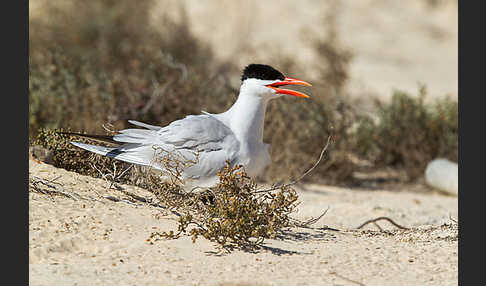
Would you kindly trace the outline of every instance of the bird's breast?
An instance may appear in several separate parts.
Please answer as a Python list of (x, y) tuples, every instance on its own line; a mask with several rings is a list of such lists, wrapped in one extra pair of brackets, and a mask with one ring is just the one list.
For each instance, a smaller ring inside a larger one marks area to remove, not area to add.
[(269, 144), (258, 143), (258, 144), (249, 145), (248, 148), (244, 148), (241, 153), (239, 157), (238, 164), (243, 165), (247, 174), (252, 177), (256, 177), (262, 174), (265, 168), (271, 161), (269, 150)]

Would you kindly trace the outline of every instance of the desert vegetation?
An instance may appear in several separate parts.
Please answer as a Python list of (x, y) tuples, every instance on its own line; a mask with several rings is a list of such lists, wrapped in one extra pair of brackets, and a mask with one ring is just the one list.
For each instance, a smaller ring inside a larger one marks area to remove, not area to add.
[[(187, 17), (176, 21), (167, 16), (163, 20), (164, 25), (155, 27), (149, 21), (149, 13), (154, 2), (112, 1), (107, 0), (86, 3), (73, 1), (61, 6), (46, 1), (46, 20), (31, 19), (29, 25), (29, 122), (30, 144), (44, 147), (51, 152), (52, 163), (57, 166), (98, 177), (116, 164), (123, 170), (124, 163), (86, 153), (68, 145), (68, 138), (55, 134), (54, 130), (67, 130), (90, 133), (106, 133), (128, 127), (128, 118), (157, 125), (163, 125), (189, 114), (198, 114), (203, 110), (210, 112), (223, 112), (235, 101), (239, 84), (231, 79), (238, 78), (242, 68), (233, 63), (217, 60), (208, 45), (191, 32)], [(319, 76), (310, 76), (290, 58), (284, 56), (271, 60), (271, 64), (285, 73), (294, 74), (313, 83), (311, 100), (297, 102), (290, 98), (273, 102), (268, 107), (265, 128), (265, 141), (272, 144), (272, 164), (261, 177), (263, 181), (271, 183), (295, 178), (314, 164), (327, 140), (332, 134), (332, 141), (321, 163), (303, 180), (344, 185), (356, 185), (360, 182), (355, 176), (356, 172), (371, 172), (386, 167), (405, 172), (404, 181), (414, 181), (421, 177), (426, 164), (431, 159), (440, 156), (458, 161), (458, 102), (444, 98), (426, 102), (426, 85), (417, 88), (417, 95), (396, 90), (390, 102), (370, 101), (371, 109), (366, 112), (359, 108), (363, 103), (347, 95), (346, 88), (353, 52), (341, 44), (335, 28), (335, 20), (330, 13), (324, 20), (322, 26), (328, 36), (313, 41), (313, 46), (319, 56)], [(127, 182), (136, 182), (135, 168), (124, 174)], [(96, 169), (86, 164), (87, 159)]]

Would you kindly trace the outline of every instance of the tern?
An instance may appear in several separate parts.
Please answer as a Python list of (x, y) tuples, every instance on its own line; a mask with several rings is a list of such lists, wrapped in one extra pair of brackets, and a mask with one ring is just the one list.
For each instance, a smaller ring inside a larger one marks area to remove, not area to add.
[(308, 82), (295, 78), (287, 77), (271, 66), (262, 64), (250, 64), (244, 68), (241, 78), (241, 86), (237, 100), (227, 111), (217, 114), (213, 114), (203, 111), (201, 115), (189, 115), (184, 118), (172, 122), (164, 127), (151, 125), (133, 120), (127, 120), (132, 124), (141, 128), (135, 128), (120, 130), (115, 136), (93, 135), (74, 133), (67, 134), (111, 141), (120, 145), (116, 147), (107, 147), (75, 142), (71, 144), (94, 153), (130, 163), (149, 167), (165, 172), (168, 165), (162, 156), (170, 156), (190, 162), (182, 171), (182, 176), (186, 187), (210, 187), (215, 185), (219, 182), (218, 173), (225, 165), (228, 160), (232, 166), (242, 165), (246, 173), (253, 178), (258, 177), (271, 161), (269, 151), (270, 145), (263, 142), (265, 112), (269, 101), (284, 95), (288, 95), (304, 98), (310, 97), (298, 91), (281, 88), (286, 85), (295, 85), (312, 86)]

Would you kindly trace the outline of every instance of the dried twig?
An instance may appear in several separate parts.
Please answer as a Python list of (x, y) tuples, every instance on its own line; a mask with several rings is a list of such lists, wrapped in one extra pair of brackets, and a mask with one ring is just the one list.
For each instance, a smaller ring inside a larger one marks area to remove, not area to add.
[(137, 204), (131, 201), (126, 199), (122, 199), (117, 197), (111, 196), (104, 196), (104, 198), (110, 200), (114, 202), (124, 202), (131, 205), (135, 205), (136, 206)]
[(329, 209), (329, 206), (321, 215), (316, 218), (312, 218), (306, 221), (301, 225), (305, 227), (306, 227), (311, 225), (315, 223), (319, 220), (326, 214)]
[(453, 216), (449, 215), (449, 219), (453, 221), (453, 222), (457, 224), (458, 222), (459, 221), (453, 218), (451, 217)]
[(391, 218), (387, 217), (380, 217), (370, 220), (368, 220), (362, 224), (356, 229), (360, 229), (366, 225), (370, 223), (373, 223), (378, 226), (379, 229), (382, 230), (376, 223), (377, 221), (382, 220), (386, 220), (390, 222), (392, 224), (398, 228), (403, 229), (409, 229), (409, 228), (402, 226), (393, 221)]
[(320, 155), (318, 159), (314, 165), (308, 170), (299, 177), (296, 179), (286, 184), (278, 186), (276, 185), (268, 189), (258, 190), (252, 193), (261, 193), (270, 192), (275, 190), (279, 188), (284, 188), (289, 187), (296, 184), (297, 183), (316, 168), (322, 159), (325, 152), (328, 148), (329, 145), (331, 141), (332, 136), (329, 136), (326, 144), (321, 151)]
[(381, 231), (383, 231), (383, 229), (375, 222), (372, 223)]
[(329, 273), (329, 274), (334, 275), (349, 282), (354, 283), (358, 285), (365, 286), (363, 283), (350, 279), (341, 275), (334, 271), (330, 272)]
[(329, 206), (322, 214), (315, 218), (312, 218), (308, 220), (303, 222), (299, 220), (294, 218), (290, 218), (293, 224), (293, 226), (303, 228), (314, 230), (321, 230), (340, 231), (339, 229), (328, 227), (330, 226), (325, 225), (321, 227), (310, 227), (318, 221), (326, 214), (329, 209)]
[(329, 208), (329, 206), (322, 214), (315, 218), (310, 218), (309, 220), (305, 221), (301, 221), (297, 219), (293, 218), (291, 218), (291, 220), (296, 227), (311, 229), (316, 230), (331, 230), (340, 231), (337, 229), (331, 228), (327, 226), (322, 227), (318, 228), (311, 227), (311, 225), (315, 224), (318, 221), (328, 212)]
[(106, 131), (113, 135), (117, 133), (117, 131), (114, 127), (113, 124), (109, 123), (105, 123), (107, 124), (102, 124), (102, 128)]
[[(49, 182), (54, 183), (54, 181), (55, 181), (63, 176), (61, 175), (58, 176), (50, 180), (48, 180)], [(57, 183), (58, 184), (62, 185), (63, 184)]]
[(114, 163), (114, 170), (112, 183), (111, 183), (109, 188), (111, 189), (111, 187), (115, 184), (116, 180), (118, 180), (123, 177), (124, 174), (131, 169), (134, 165), (131, 165), (123, 171), (120, 175), (116, 176), (116, 166)]
[[(83, 197), (78, 194), (74, 193), (70, 194), (54, 184), (62, 185), (59, 183), (55, 183), (52, 181), (56, 180), (62, 176), (59, 176), (51, 180), (45, 180), (41, 178), (34, 176), (33, 175), (31, 179), (30, 177), (30, 184), (33, 190), (34, 190), (39, 193), (46, 194), (59, 194), (77, 201), (78, 200), (75, 196), (79, 197), (78, 198), (86, 200), (87, 199)], [(47, 187), (49, 188), (47, 189), (43, 189), (38, 185), (41, 184)]]
[(331, 141), (332, 136), (329, 136), (325, 146), (324, 147), (321, 151), (319, 158), (315, 164), (308, 170), (295, 180), (285, 185), (286, 186), (290, 186), (295, 184), (301, 180), (307, 175), (315, 169), (318, 165), (322, 159), (324, 154), (328, 147)]
[[(117, 174), (116, 162), (114, 162), (113, 165), (113, 173), (104, 174), (106, 173), (104, 173), (92, 163), (90, 163), (93, 168), (98, 172), (105, 181), (110, 181), (109, 189), (111, 189), (116, 182), (118, 180), (122, 178), (134, 165), (131, 165), (123, 171), (118, 175)], [(110, 178), (111, 176), (111, 180), (107, 179)]]
[(93, 167), (91, 168), (93, 168), (101, 175), (104, 180), (108, 180), (106, 178), (107, 175), (105, 174), (92, 163), (89, 164)]

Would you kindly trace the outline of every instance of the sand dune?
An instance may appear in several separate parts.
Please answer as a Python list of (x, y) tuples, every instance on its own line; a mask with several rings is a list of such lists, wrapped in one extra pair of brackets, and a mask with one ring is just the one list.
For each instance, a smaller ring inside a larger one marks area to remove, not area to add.
[[(342, 231), (313, 231), (305, 229), (292, 229), (280, 239), (265, 241), (266, 249), (254, 254), (238, 250), (230, 254), (218, 254), (214, 244), (202, 238), (193, 244), (189, 236), (174, 240), (159, 240), (151, 244), (145, 240), (155, 231), (176, 230), (175, 216), (165, 213), (162, 209), (138, 202), (133, 203), (119, 190), (109, 189), (109, 181), (88, 177), (29, 160), (29, 178), (50, 181), (66, 194), (42, 194), (31, 189), (29, 193), (29, 275), (31, 285), (361, 285), (458, 285), (458, 227), (450, 218), (457, 219), (457, 197), (447, 196), (437, 193), (381, 190), (373, 191), (348, 189), (317, 185), (305, 185), (297, 191), (302, 202), (295, 217), (304, 219), (317, 216), (323, 210), (329, 207), (328, 213), (316, 226), (328, 225)], [(360, 230), (356, 229), (363, 221), (386, 215), (411, 230), (400, 230), (384, 220), (377, 223), (387, 232), (379, 232), (371, 223)], [(152, 194), (137, 187), (123, 185), (123, 190), (147, 198)], [(121, 198), (118, 202), (106, 198), (110, 197)]]

